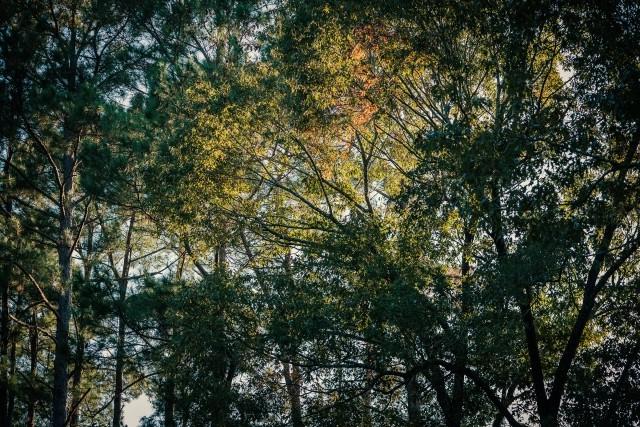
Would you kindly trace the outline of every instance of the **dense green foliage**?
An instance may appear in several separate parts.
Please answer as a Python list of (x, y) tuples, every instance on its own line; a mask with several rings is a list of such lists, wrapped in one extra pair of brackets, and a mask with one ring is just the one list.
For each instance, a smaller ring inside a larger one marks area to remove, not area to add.
[(640, 417), (640, 7), (636, 1), (562, 1), (163, 0), (8, 0), (0, 11), (0, 426), (122, 426), (132, 398), (149, 399), (155, 410), (140, 421), (143, 426), (552, 426), (639, 425)]

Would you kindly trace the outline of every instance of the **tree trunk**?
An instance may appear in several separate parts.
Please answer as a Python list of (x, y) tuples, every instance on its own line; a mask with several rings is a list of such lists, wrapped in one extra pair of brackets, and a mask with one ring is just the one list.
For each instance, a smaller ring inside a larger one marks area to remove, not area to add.
[(71, 303), (71, 285), (70, 260), (65, 261), (61, 261), (63, 290), (58, 301), (58, 317), (56, 325), (56, 343), (54, 365), (53, 412), (52, 421), (53, 427), (64, 427), (66, 420), (66, 408), (68, 388), (67, 382), (68, 380), (69, 345), (69, 326)]
[(74, 189), (74, 171), (76, 162), (73, 153), (65, 153), (63, 160), (63, 172), (64, 176), (62, 198), (60, 226), (60, 240), (58, 244), (58, 255), (61, 274), (60, 283), (61, 288), (58, 303), (56, 330), (56, 340), (54, 366), (54, 375), (52, 423), (53, 427), (65, 427), (67, 413), (66, 412), (68, 389), (68, 368), (70, 352), (69, 345), (69, 328), (71, 312), (72, 296), (71, 258), (73, 246), (73, 205), (72, 200)]
[(112, 427), (120, 427), (121, 423), (122, 413), (123, 376), (124, 358), (125, 325), (121, 316), (118, 318), (118, 331), (116, 355), (115, 389), (114, 394)]
[[(8, 415), (7, 411), (8, 407), (8, 376), (6, 360), (7, 359), (9, 342), (9, 291), (12, 269), (11, 261), (9, 258), (3, 266), (0, 276), (1, 309), (0, 318), (0, 355), (2, 370), (0, 373), (0, 425), (9, 425)], [(7, 160), (5, 161), (3, 173), (6, 180), (9, 176), (9, 164), (13, 152), (10, 145), (7, 150)], [(12, 213), (12, 203), (9, 197), (4, 207), (6, 218), (9, 219)]]
[(291, 418), (293, 427), (303, 427), (304, 425), (302, 418), (301, 391), (301, 377), (298, 367), (287, 362), (283, 362), (283, 374), (285, 381), (287, 392), (291, 409)]
[[(32, 316), (31, 326), (29, 330), (29, 344), (30, 366), (30, 381), (34, 383), (37, 373), (37, 364), (38, 342), (37, 315), (35, 307)], [(27, 427), (35, 427), (35, 415), (36, 397), (33, 385), (29, 393), (29, 398), (27, 408)]]
[(175, 407), (175, 384), (172, 377), (168, 376), (166, 380), (165, 380), (163, 396), (164, 404), (164, 427), (176, 427), (175, 417), (174, 413)]
[[(73, 199), (75, 190), (76, 154), (74, 147), (78, 145), (80, 136), (71, 118), (65, 117), (63, 125), (63, 137), (69, 146), (62, 159), (61, 175), (60, 201), (58, 206), (60, 219), (59, 238), (57, 245), (60, 273), (60, 293), (58, 301), (54, 366), (54, 378), (52, 408), (52, 427), (65, 427), (67, 415), (68, 377), (68, 367), (70, 354), (69, 341), (69, 327), (71, 314), (72, 294), (72, 281), (71, 260), (74, 244), (74, 237), (73, 216), (75, 204)], [(75, 94), (77, 89), (77, 51), (76, 4), (74, 3), (71, 9), (70, 36), (67, 48), (67, 66), (65, 72), (67, 91), (71, 94)]]
[(472, 224), (465, 224), (464, 229), (464, 244), (462, 250), (461, 277), (461, 324), (459, 347), (455, 350), (455, 368), (451, 401), (450, 414), (452, 423), (455, 427), (462, 425), (464, 400), (464, 382), (465, 378), (464, 371), (466, 367), (468, 354), (468, 341), (467, 336), (468, 332), (466, 323), (465, 323), (470, 311), (469, 294), (469, 279), (471, 267), (470, 263), (471, 253), (471, 248), (474, 238), (473, 228), (475, 227), (475, 221), (471, 220)]
[[(11, 249), (9, 249), (6, 255), (6, 259), (0, 271), (0, 290), (1, 296), (0, 307), (1, 311), (0, 316), (0, 356), (2, 363), (2, 369), (0, 373), (0, 425), (9, 425), (8, 414), (8, 376), (5, 361), (8, 353), (9, 335), (9, 289), (11, 281), (12, 268)], [(17, 72), (15, 79), (18, 83), (12, 93), (10, 107), (11, 105), (12, 117), (17, 125), (21, 109), (23, 88), (22, 83), (23, 77), (21, 72)], [(14, 138), (9, 138), (6, 147), (5, 157), (3, 168), (3, 177), (5, 183), (11, 182), (11, 170), (10, 165), (14, 154), (13, 145), (15, 142)], [(9, 231), (9, 222), (13, 213), (13, 201), (11, 196), (8, 196), (3, 207), (5, 220), (5, 228)], [(9, 185), (5, 184), (3, 189), (6, 195), (11, 193)], [(15, 134), (17, 137), (18, 131), (14, 129)]]
[(80, 332), (77, 338), (77, 343), (72, 382), (72, 407), (73, 413), (70, 414), (70, 427), (77, 427), (79, 422), (79, 410), (80, 400), (82, 397), (81, 385), (83, 366), (84, 368), (84, 360), (85, 342), (82, 333)]
[[(291, 416), (293, 427), (301, 427), (304, 425), (302, 419), (301, 388), (301, 377), (298, 367), (288, 362), (283, 363), (283, 374), (285, 381), (288, 396), (291, 409)], [(292, 262), (290, 248), (286, 253), (283, 267), (288, 279), (293, 286), (294, 280), (291, 262)]]
[(124, 306), (126, 298), (131, 257), (132, 248), (131, 243), (132, 234), (135, 221), (135, 214), (131, 214), (125, 245), (125, 252), (122, 269), (119, 279), (118, 321), (118, 330), (116, 354), (116, 365), (115, 380), (114, 403), (112, 427), (120, 427), (122, 415), (122, 396), (124, 386), (123, 379), (125, 352), (125, 335), (126, 331), (125, 327), (124, 310)]
[[(514, 399), (514, 395), (517, 385), (514, 383), (505, 390), (503, 390), (501, 401), (504, 406), (507, 407), (512, 403)], [(492, 427), (498, 427), (502, 426), (502, 423), (505, 418), (505, 416), (502, 412), (498, 412), (495, 417), (492, 423)]]
[(224, 269), (226, 266), (226, 244), (224, 243), (220, 243), (216, 249), (215, 252), (214, 256), (214, 260), (216, 267), (220, 269)]
[[(9, 357), (9, 375), (11, 379), (15, 375), (16, 363), (16, 351), (18, 335), (18, 331), (14, 331), (11, 338), (11, 347)], [(9, 388), (8, 392), (7, 415), (7, 426), (10, 427), (13, 425), (13, 415), (15, 404), (15, 392)], [(20, 305), (20, 297), (19, 299), (18, 305)]]
[(1, 296), (0, 333), (0, 358), (2, 369), (0, 373), (0, 425), (4, 426), (8, 426), (8, 415), (7, 411), (8, 405), (8, 364), (9, 340), (9, 290), (11, 270), (11, 265), (5, 264), (0, 278)]
[(371, 345), (367, 343), (367, 356), (366, 360), (367, 364), (370, 368), (366, 370), (365, 375), (365, 385), (366, 389), (363, 395), (363, 413), (361, 427), (372, 427), (373, 421), (371, 412), (372, 404), (372, 393), (371, 389), (373, 386), (374, 380), (374, 376), (372, 367), (374, 366), (373, 350)]
[[(169, 369), (165, 372), (164, 385), (163, 383), (161, 393), (163, 405), (164, 427), (176, 427), (175, 414), (176, 397), (175, 396), (175, 383), (173, 377), (173, 372)], [(160, 336), (168, 340), (170, 337), (170, 331), (165, 314), (165, 310), (160, 310), (158, 313), (158, 319)]]
[(408, 421), (408, 427), (422, 427), (423, 425), (421, 414), (419, 390), (417, 385), (416, 376), (412, 376), (405, 382), (405, 387), (407, 395)]

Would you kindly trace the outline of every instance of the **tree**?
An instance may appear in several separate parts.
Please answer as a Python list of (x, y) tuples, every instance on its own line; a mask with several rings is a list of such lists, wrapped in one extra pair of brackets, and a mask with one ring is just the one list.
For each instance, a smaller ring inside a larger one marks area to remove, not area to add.
[[(70, 360), (69, 337), (69, 325), (72, 309), (72, 258), (89, 214), (90, 198), (79, 184), (82, 168), (81, 158), (85, 141), (100, 138), (99, 120), (101, 107), (119, 90), (123, 89), (132, 73), (132, 66), (140, 60), (125, 5), (115, 2), (97, 4), (72, 1), (52, 3), (15, 3), (10, 18), (15, 26), (6, 33), (27, 31), (35, 40), (28, 55), (6, 61), (8, 73), (23, 73), (22, 80), (15, 80), (14, 84), (22, 88), (17, 93), (19, 140), (15, 155), (5, 159), (4, 163), (43, 199), (42, 207), (36, 207), (32, 199), (23, 199), (22, 208), (36, 219), (27, 225), (53, 245), (57, 253), (60, 273), (56, 286), (59, 293), (55, 310), (57, 321), (53, 397), (53, 426), (65, 425), (67, 414), (67, 373)], [(18, 56), (21, 51), (8, 50), (7, 54)], [(36, 170), (29, 165), (38, 165)]]
[(632, 425), (640, 420), (638, 306), (640, 89), (638, 6), (625, 0), (562, 4), (557, 2), (349, 1), (270, 1), (240, 0), (109, 2), (69, 0), (50, 2), (15, 0), (3, 10), (0, 34), (0, 360), (0, 425), (121, 425), (127, 399), (144, 394), (156, 408), (143, 425), (187, 426), (470, 425)]

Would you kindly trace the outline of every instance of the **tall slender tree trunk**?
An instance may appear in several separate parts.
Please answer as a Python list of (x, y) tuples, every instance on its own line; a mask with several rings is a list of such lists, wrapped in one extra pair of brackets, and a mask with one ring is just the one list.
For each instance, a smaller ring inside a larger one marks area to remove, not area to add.
[[(163, 406), (164, 427), (176, 427), (175, 414), (176, 399), (175, 392), (175, 384), (172, 370), (167, 370), (161, 390), (161, 395)], [(170, 332), (165, 313), (165, 310), (158, 311), (158, 319), (160, 336), (165, 339), (170, 339)]]
[(416, 376), (414, 375), (407, 379), (405, 386), (407, 397), (408, 419), (408, 427), (422, 427), (423, 423), (421, 413), (420, 395)]
[(283, 362), (283, 377), (284, 377), (291, 410), (291, 418), (293, 427), (303, 427), (304, 425), (302, 417), (301, 391), (301, 375), (298, 367), (287, 362)]
[[(363, 395), (363, 413), (361, 427), (371, 427), (373, 422), (371, 411), (372, 405), (372, 389), (374, 378), (373, 369), (367, 369), (365, 373), (365, 385), (366, 389)], [(367, 355), (366, 362), (369, 367), (373, 367), (374, 363), (373, 350), (372, 345), (368, 344), (366, 345), (367, 351)]]
[(220, 243), (216, 249), (215, 252), (214, 257), (214, 261), (216, 265), (217, 268), (224, 269), (226, 266), (226, 244), (224, 243)]
[[(77, 340), (72, 381), (72, 399), (71, 408), (73, 412), (68, 416), (70, 427), (77, 427), (79, 423), (81, 398), (83, 398), (83, 393), (81, 389), (81, 385), (85, 359), (85, 350), (86, 342), (83, 333), (83, 325), (76, 324)], [(93, 241), (93, 227), (89, 226), (88, 229), (86, 247), (86, 251), (84, 259), (83, 278), (85, 284), (91, 279), (92, 269)]]
[(175, 413), (175, 384), (172, 375), (169, 375), (165, 381), (163, 393), (164, 407), (164, 427), (176, 427), (175, 416), (174, 411)]
[[(176, 401), (175, 390), (175, 384), (171, 370), (166, 370), (161, 389), (161, 399), (163, 410), (164, 427), (176, 427), (175, 412)], [(158, 327), (161, 338), (170, 339), (170, 330), (166, 316), (166, 307), (157, 312), (158, 322)], [(207, 273), (194, 257), (194, 263), (205, 278)], [(181, 266), (176, 272), (176, 279), (180, 281), (182, 273)], [(185, 251), (193, 256), (190, 247), (185, 240)]]
[(68, 388), (68, 371), (67, 373), (69, 358), (69, 327), (71, 304), (71, 271), (70, 260), (64, 260), (67, 256), (65, 253), (67, 248), (63, 248), (61, 251), (64, 255), (61, 256), (62, 282), (63, 288), (58, 300), (58, 317), (56, 327), (56, 345), (54, 363), (53, 413), (52, 421), (54, 427), (64, 427), (66, 420), (66, 408)]
[(464, 381), (465, 379), (464, 370), (467, 364), (468, 350), (468, 332), (466, 320), (470, 310), (469, 295), (469, 281), (470, 269), (471, 247), (474, 237), (473, 231), (474, 225), (472, 220), (472, 224), (465, 224), (463, 232), (464, 236), (464, 242), (462, 250), (461, 277), (461, 313), (459, 345), (455, 352), (455, 369), (451, 399), (450, 416), (452, 425), (458, 427), (462, 424), (464, 400), (465, 395), (464, 390)]
[(70, 427), (77, 427), (79, 423), (79, 412), (80, 400), (82, 397), (81, 383), (85, 357), (85, 341), (81, 330), (77, 338), (77, 342), (72, 380), (72, 402), (71, 407), (73, 411), (70, 415), (70, 421), (69, 423)]
[(114, 405), (113, 412), (112, 427), (120, 427), (122, 416), (122, 405), (123, 383), (124, 357), (125, 329), (125, 325), (121, 316), (118, 318), (118, 334), (117, 338), (116, 361), (115, 381), (115, 385), (113, 405)]
[[(11, 378), (15, 375), (16, 363), (16, 351), (18, 336), (18, 332), (16, 329), (11, 335), (10, 343), (9, 364), (9, 377)], [(10, 387), (8, 391), (7, 414), (7, 426), (10, 427), (13, 425), (13, 414), (15, 406), (15, 393)], [(21, 298), (19, 298), (17, 303), (19, 307), (21, 304)]]
[[(6, 362), (8, 353), (9, 339), (9, 289), (11, 281), (12, 267), (10, 256), (7, 256), (8, 260), (2, 265), (2, 269), (0, 273), (0, 307), (1, 311), (0, 316), (0, 355), (2, 370), (0, 373), (0, 425), (9, 425), (8, 415), (7, 411), (8, 407), (8, 375)], [(10, 173), (9, 165), (13, 155), (13, 150), (11, 144), (9, 144), (3, 170), (3, 177), (8, 180)], [(6, 220), (9, 220), (12, 214), (12, 201), (10, 197), (5, 201), (4, 211)]]
[[(68, 148), (62, 158), (59, 212), (60, 217), (59, 238), (57, 245), (60, 274), (60, 294), (58, 300), (56, 331), (56, 340), (54, 364), (54, 378), (52, 408), (52, 427), (65, 427), (67, 415), (68, 377), (68, 368), (70, 355), (69, 340), (69, 331), (72, 302), (72, 254), (74, 243), (74, 234), (73, 217), (75, 204), (73, 199), (75, 194), (76, 152), (75, 148), (79, 143), (80, 136), (70, 117), (66, 117), (63, 124), (63, 136)], [(69, 42), (67, 46), (67, 61), (65, 73), (67, 90), (70, 94), (75, 94), (77, 89), (77, 32), (76, 23), (77, 5), (73, 2), (71, 10), (70, 35)]]
[(54, 365), (53, 407), (52, 422), (53, 427), (65, 427), (67, 411), (66, 410), (68, 390), (68, 367), (70, 355), (69, 342), (69, 330), (71, 313), (72, 295), (71, 258), (73, 246), (73, 206), (72, 199), (74, 192), (74, 171), (76, 162), (74, 153), (65, 153), (63, 160), (63, 177), (64, 175), (60, 221), (60, 239), (58, 246), (59, 267), (61, 272), (60, 281), (61, 288), (58, 303), (56, 330), (56, 343)]
[(125, 335), (126, 331), (125, 327), (124, 310), (124, 306), (126, 298), (132, 250), (131, 243), (132, 236), (135, 219), (135, 214), (132, 214), (130, 218), (125, 245), (125, 251), (122, 269), (119, 279), (118, 321), (118, 330), (116, 354), (116, 365), (115, 380), (114, 403), (112, 427), (120, 427), (121, 423), (122, 413), (123, 376), (125, 355)]
[(8, 388), (9, 380), (8, 365), (9, 339), (9, 292), (11, 269), (10, 265), (6, 264), (3, 269), (0, 279), (1, 295), (0, 333), (0, 357), (2, 369), (0, 373), (0, 425), (4, 426), (8, 426), (8, 415), (7, 411), (8, 405)]
[[(38, 339), (37, 318), (36, 307), (35, 309), (34, 307), (32, 315), (31, 326), (29, 330), (29, 345), (30, 367), (30, 381), (34, 382), (37, 374)], [(36, 395), (33, 385), (29, 392), (29, 396), (27, 408), (27, 415), (26, 419), (27, 423), (27, 427), (35, 427), (35, 417)]]
[[(371, 407), (372, 401), (371, 396), (372, 394), (370, 389), (367, 389), (363, 395), (363, 409), (362, 407), (363, 412), (361, 426), (364, 427), (371, 427), (373, 419), (372, 420)], [(366, 374), (368, 381), (371, 376), (371, 371), (368, 369)]]
[[(283, 362), (283, 370), (282, 370), (290, 405), (292, 422), (294, 427), (303, 427), (301, 395), (302, 381), (299, 369), (296, 365), (288, 362)], [(294, 278), (292, 268), (292, 264), (291, 251), (289, 250), (285, 257), (283, 266), (288, 281), (293, 285), (294, 283)], [(295, 350), (290, 353), (295, 355)]]

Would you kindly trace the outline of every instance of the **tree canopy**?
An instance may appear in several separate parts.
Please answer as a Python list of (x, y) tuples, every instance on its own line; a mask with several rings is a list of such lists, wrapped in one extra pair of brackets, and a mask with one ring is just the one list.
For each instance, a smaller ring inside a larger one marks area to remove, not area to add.
[(128, 402), (141, 397), (155, 409), (141, 420), (142, 427), (269, 426), (631, 426), (640, 424), (640, 4), (627, 0), (574, 1), (182, 0), (8, 0), (0, 12), (0, 426), (123, 426)]

